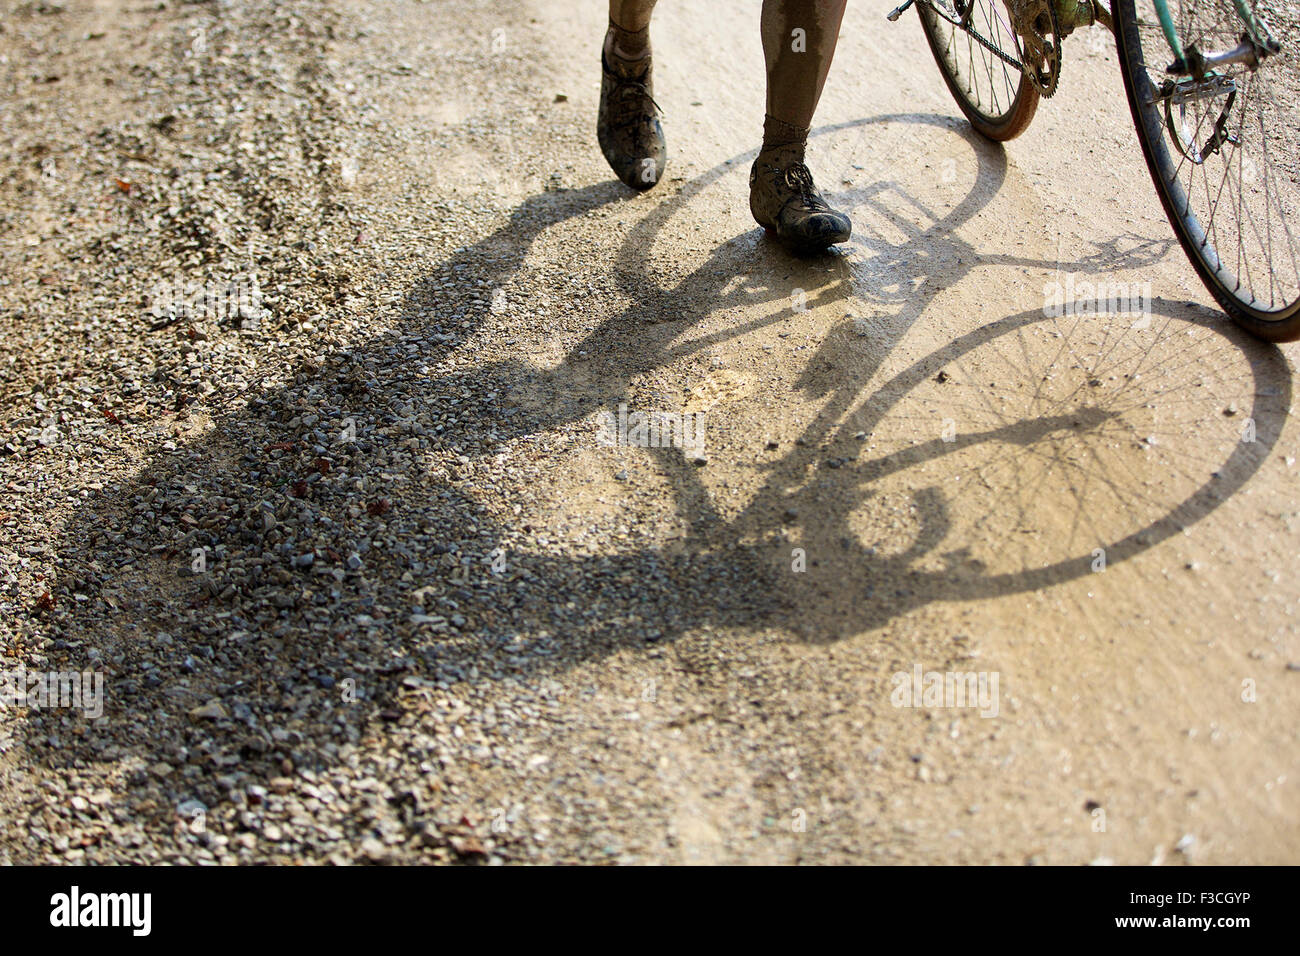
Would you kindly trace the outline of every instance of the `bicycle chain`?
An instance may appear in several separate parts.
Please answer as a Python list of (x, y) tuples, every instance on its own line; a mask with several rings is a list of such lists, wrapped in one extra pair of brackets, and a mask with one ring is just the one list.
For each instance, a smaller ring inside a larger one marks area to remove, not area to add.
[(1000, 59), (1019, 70), (1022, 74), (1026, 72), (1024, 65), (1021, 61), (1010, 56), (1000, 49), (997, 45), (986, 39), (977, 31), (968, 25), (962, 28), (980, 44)]

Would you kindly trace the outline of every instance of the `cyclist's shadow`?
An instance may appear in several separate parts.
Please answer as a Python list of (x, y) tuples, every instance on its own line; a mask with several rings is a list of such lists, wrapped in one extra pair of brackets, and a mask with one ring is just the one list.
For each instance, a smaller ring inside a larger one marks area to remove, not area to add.
[[(706, 626), (762, 627), (803, 634), (807, 609), (826, 585), (815, 569), (825, 553), (868, 578), (908, 583), (847, 604), (841, 632), (866, 630), (927, 602), (1045, 587), (1087, 572), (1077, 560), (1029, 573), (952, 583), (935, 574), (911, 575), (915, 563), (951, 534), (942, 501), (930, 500), (928, 524), (892, 558), (876, 557), (854, 542), (809, 554), (810, 573), (793, 574), (781, 516), (789, 487), (803, 487), (806, 473), (844, 482), (847, 494), (822, 498), (809, 486), (800, 513), (828, 543), (845, 534), (849, 511), (862, 501), (855, 466), (827, 473), (817, 462), (841, 420), (863, 427), (947, 362), (1034, 316), (1011, 316), (965, 334), (898, 374), (854, 412), (864, 386), (880, 366), (878, 355), (824, 391), (827, 406), (789, 453), (769, 466), (754, 503), (730, 517), (717, 510), (698, 470), (673, 448), (651, 451), (672, 485), (673, 506), (688, 528), (683, 538), (658, 548), (606, 542), (591, 555), (535, 545), (505, 515), (524, 486), (491, 488), (451, 472), (429, 476), (427, 461), (402, 450), (413, 440), (442, 461), (496, 455), (499, 445), (567, 426), (619, 400), (641, 374), (790, 319), (790, 288), (806, 289), (808, 309), (841, 308), (853, 289), (852, 262), (843, 258), (795, 260), (750, 230), (724, 243), (670, 290), (654, 284), (645, 260), (655, 235), (680, 207), (732, 170), (729, 162), (683, 187), (638, 223), (613, 270), (629, 303), (571, 346), (558, 366), (548, 369), (519, 356), (428, 376), (423, 371), (469, 347), (424, 335), (430, 314), (451, 314), (462, 337), (484, 322), (492, 306), (466, 295), (516, 280), (538, 235), (600, 211), (623, 195), (612, 182), (539, 195), (520, 205), (500, 229), (436, 267), (410, 290), (393, 331), (337, 353), (258, 401), (216, 417), (212, 431), (177, 454), (159, 454), (123, 490), (91, 499), (57, 536), (64, 567), (52, 610), (32, 612), (34, 628), (54, 627), (120, 663), (108, 706), (152, 728), (134, 745), (152, 759), (191, 729), (174, 695), (219, 696), (233, 717), (217, 727), (213, 747), (246, 748), (249, 733), (262, 740), (244, 759), (299, 762), (293, 745), (262, 733), (297, 694), (320, 707), (337, 707), (333, 683), (350, 677), (366, 690), (359, 709), (338, 711), (347, 726), (362, 726), (401, 692), (400, 674), (416, 671), (449, 683), (473, 679), (487, 655), (516, 640), (536, 641), (537, 653), (511, 649), (515, 671), (542, 675), (638, 642), (672, 640)], [(1202, 518), (1249, 478), (1276, 441), (1291, 393), (1280, 352), (1231, 338), (1275, 397), (1256, 399), (1257, 443), (1226, 462), (1218, 485), (1176, 505), (1149, 542), (1119, 542), (1112, 564), (1161, 539), (1168, 528)], [(357, 441), (326, 446), (297, 423), (307, 393), (352, 395)], [(302, 544), (262, 523), (267, 502), (282, 514), (309, 509), (315, 525), (332, 528), (333, 542), (310, 562), (295, 562)], [(227, 668), (258, 675), (258, 689), (204, 684), (215, 613), (244, 636), (221, 645)], [(198, 480), (201, 490), (187, 493), (185, 519), (140, 528), (132, 502), (161, 488), (179, 493)], [(159, 671), (140, 647), (140, 635), (160, 631), (195, 651), (194, 673)], [(382, 491), (342, 494), (314, 490), (326, 473), (365, 476), (383, 473)], [(912, 236), (935, 256), (954, 255), (951, 215)], [(882, 350), (924, 313), (934, 294), (923, 290), (892, 319)], [(28, 743), (56, 763), (69, 756), (44, 744), (59, 716), (33, 715)], [(710, 316), (735, 308), (742, 317), (687, 339), (701, 319), (684, 313), (705, 303)], [(178, 577), (196, 547), (217, 557), (206, 578)], [(980, 176), (1001, 176), (1001, 151), (979, 144)], [(438, 551), (416, 518), (438, 507)], [(939, 459), (954, 447), (933, 445), (894, 465)], [(237, 550), (257, 559), (247, 568), (227, 569), (219, 556)], [(168, 599), (122, 604), (128, 594), (154, 594), (165, 580)], [(423, 416), (442, 422), (420, 434), (402, 425)], [(953, 211), (969, 217), (984, 200), (975, 198)], [(492, 554), (504, 549), (508, 568), (497, 575)], [(223, 463), (195, 476), (195, 458)], [(895, 251), (879, 261), (894, 271), (903, 255)], [(363, 547), (386, 534), (398, 547)], [(364, 573), (345, 563), (352, 552), (363, 557)], [(1187, 311), (1165, 306), (1165, 313), (1188, 320)]]

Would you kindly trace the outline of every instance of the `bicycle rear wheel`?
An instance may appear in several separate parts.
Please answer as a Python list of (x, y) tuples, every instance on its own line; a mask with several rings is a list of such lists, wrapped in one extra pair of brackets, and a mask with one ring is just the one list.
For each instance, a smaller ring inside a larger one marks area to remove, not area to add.
[[(1004, 0), (931, 0), (916, 4), (928, 43), (948, 87), (959, 107), (979, 133), (994, 141), (1008, 141), (1021, 134), (1032, 120), (1039, 102), (1039, 92), (1014, 64), (1019, 61), (1018, 47)], [(989, 44), (982, 44), (972, 33), (947, 18), (964, 22)], [(940, 15), (935, 6), (948, 16)]]
[[(1114, 17), (1121, 70), (1144, 156), (1167, 216), (1199, 276), (1228, 316), (1254, 334), (1274, 342), (1300, 339), (1300, 143), (1300, 27), (1279, 0), (1245, 0), (1245, 5), (1266, 24), (1282, 50), (1264, 58), (1254, 70), (1242, 62), (1214, 68), (1198, 80), (1177, 69), (1151, 0), (1114, 0)], [(1231, 50), (1243, 41), (1246, 28), (1230, 0), (1169, 0), (1169, 9), (1184, 50), (1206, 54)]]

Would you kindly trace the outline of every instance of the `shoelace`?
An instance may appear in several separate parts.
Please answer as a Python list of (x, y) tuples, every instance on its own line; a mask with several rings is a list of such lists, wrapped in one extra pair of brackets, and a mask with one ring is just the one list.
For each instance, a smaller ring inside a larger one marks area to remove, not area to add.
[(796, 162), (787, 167), (784, 173), (784, 180), (787, 187), (798, 191), (802, 200), (808, 207), (819, 210), (830, 208), (817, 193), (811, 172), (806, 165), (800, 162)]
[(618, 83), (618, 88), (615, 94), (615, 98), (622, 108), (622, 116), (614, 123), (616, 127), (621, 128), (642, 122), (646, 119), (645, 115), (631, 109), (635, 102), (633, 96), (648, 100), (659, 115), (663, 115), (663, 110), (650, 94), (646, 84), (636, 80), (627, 80), (619, 78)]

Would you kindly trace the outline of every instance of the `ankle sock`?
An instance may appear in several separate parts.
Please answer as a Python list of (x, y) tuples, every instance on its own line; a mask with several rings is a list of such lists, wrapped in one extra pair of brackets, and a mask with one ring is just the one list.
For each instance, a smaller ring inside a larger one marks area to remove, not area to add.
[(650, 53), (649, 34), (649, 26), (645, 27), (638, 31), (628, 31), (620, 27), (611, 20), (609, 26), (607, 35), (612, 39), (611, 49), (613, 53), (621, 59), (632, 60), (643, 58)]
[(798, 127), (767, 114), (764, 121), (763, 150), (786, 146), (798, 147), (802, 151), (810, 131), (808, 127)]

